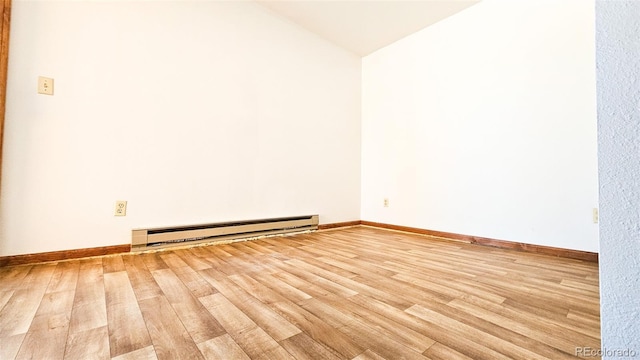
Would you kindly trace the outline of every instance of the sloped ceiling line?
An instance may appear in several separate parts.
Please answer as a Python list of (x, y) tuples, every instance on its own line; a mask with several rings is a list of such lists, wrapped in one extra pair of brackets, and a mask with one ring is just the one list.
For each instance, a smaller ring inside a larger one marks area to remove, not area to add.
[(367, 0), (351, 1), (314, 0), (308, 1), (287, 1), (255, 0), (265, 7), (343, 48), (361, 56), (365, 56), (398, 40), (459, 12), (475, 4), (480, 1), (454, 0), (419, 1), (371, 1)]

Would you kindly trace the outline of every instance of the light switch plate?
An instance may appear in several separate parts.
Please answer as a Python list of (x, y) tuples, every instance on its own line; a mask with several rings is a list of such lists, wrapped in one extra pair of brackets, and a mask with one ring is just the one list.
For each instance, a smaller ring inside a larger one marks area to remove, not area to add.
[(53, 95), (54, 91), (53, 79), (41, 76), (39, 76), (38, 79), (38, 93), (41, 94), (49, 95)]

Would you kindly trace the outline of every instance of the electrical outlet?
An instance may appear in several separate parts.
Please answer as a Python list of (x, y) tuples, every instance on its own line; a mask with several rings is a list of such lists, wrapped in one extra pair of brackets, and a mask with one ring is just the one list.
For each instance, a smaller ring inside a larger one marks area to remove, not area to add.
[(126, 216), (126, 213), (127, 201), (116, 201), (115, 214), (115, 216)]
[(388, 198), (384, 198), (383, 202), (383, 206), (385, 207), (389, 207), (389, 200)]
[(53, 95), (53, 79), (51, 78), (44, 77), (40, 76), (39, 78), (38, 76), (38, 93), (41, 94), (49, 95)]
[(593, 208), (592, 211), (592, 220), (594, 224), (597, 224), (599, 221), (599, 213), (598, 208)]

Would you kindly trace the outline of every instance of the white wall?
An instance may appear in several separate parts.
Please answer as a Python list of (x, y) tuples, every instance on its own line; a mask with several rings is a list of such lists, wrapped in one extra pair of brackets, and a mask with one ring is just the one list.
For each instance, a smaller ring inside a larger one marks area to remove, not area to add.
[[(17, 1), (13, 5), (0, 219), (0, 256), (130, 243), (131, 228), (318, 213), (322, 224), (360, 219), (360, 59), (270, 13), (259, 5), (249, 2), (113, 2)], [(36, 85), (39, 74), (55, 78), (55, 96), (37, 95)], [(122, 219), (112, 216), (116, 199), (129, 200), (128, 215)]]
[[(367, 220), (542, 245), (598, 252), (598, 226), (592, 222), (592, 208), (598, 206), (596, 112), (595, 107), (594, 10), (592, 1), (498, 1), (486, 0), (453, 16), (387, 47), (363, 59), (362, 138), (362, 219)], [(389, 197), (389, 208), (382, 207), (384, 197)]]
[(640, 293), (640, 216), (640, 185), (638, 181), (640, 169), (640, 85), (637, 80), (640, 69), (640, 20), (637, 15), (640, 11), (640, 3), (636, 1), (597, 1), (596, 6), (596, 16), (598, 123), (599, 166), (601, 217), (600, 236), (601, 250), (599, 258), (600, 272), (601, 316), (603, 359), (635, 358), (640, 355), (640, 303), (637, 298)]

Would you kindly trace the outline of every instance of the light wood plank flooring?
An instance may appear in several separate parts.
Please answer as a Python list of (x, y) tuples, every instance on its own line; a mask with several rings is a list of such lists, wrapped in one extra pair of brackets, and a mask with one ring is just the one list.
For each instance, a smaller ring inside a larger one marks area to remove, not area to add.
[(574, 359), (577, 347), (600, 348), (598, 264), (480, 246), (372, 228), (356, 227), (345, 229), (219, 245), (0, 268), (0, 359), (423, 359)]

